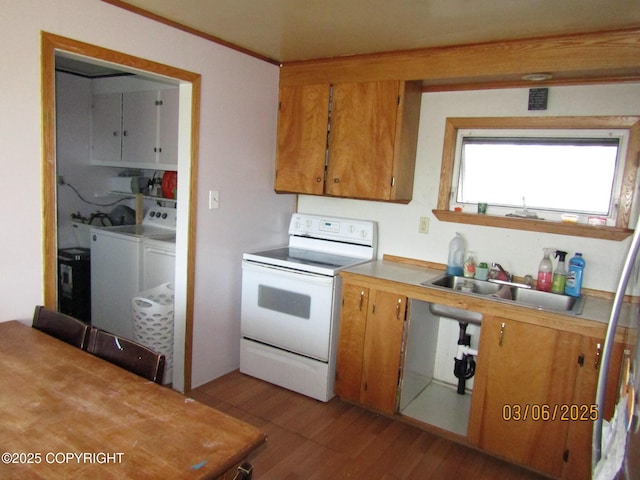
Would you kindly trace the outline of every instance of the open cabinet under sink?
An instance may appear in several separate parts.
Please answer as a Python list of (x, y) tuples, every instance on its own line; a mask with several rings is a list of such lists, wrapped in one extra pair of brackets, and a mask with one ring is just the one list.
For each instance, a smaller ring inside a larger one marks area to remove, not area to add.
[[(401, 384), (399, 414), (462, 436), (466, 436), (470, 409), (473, 384), (473, 378), (466, 381), (465, 394), (458, 394), (458, 380), (454, 375), (454, 360), (458, 347), (457, 342), (460, 328), (457, 320), (441, 317), (433, 313), (429, 303), (411, 299), (405, 358)], [(476, 349), (481, 327), (471, 324), (466, 328), (471, 337), (471, 347)]]

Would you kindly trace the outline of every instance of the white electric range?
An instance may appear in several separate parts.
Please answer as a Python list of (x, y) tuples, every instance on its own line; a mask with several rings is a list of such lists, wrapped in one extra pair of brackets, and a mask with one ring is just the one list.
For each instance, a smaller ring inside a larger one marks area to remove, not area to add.
[(338, 273), (342, 269), (372, 260), (376, 257), (377, 239), (377, 224), (371, 221), (303, 214), (293, 214), (289, 228), (289, 245), (243, 255), (242, 269), (241, 344), (240, 371), (323, 401), (327, 401), (334, 396), (333, 390), (340, 305), (341, 282)]

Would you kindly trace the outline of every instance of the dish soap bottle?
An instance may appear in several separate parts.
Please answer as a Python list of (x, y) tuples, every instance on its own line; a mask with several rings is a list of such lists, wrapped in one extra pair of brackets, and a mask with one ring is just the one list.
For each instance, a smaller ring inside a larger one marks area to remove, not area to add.
[(451, 241), (449, 245), (449, 253), (446, 271), (447, 274), (459, 276), (463, 276), (463, 264), (465, 249), (465, 243), (464, 239), (460, 233), (456, 233), (456, 236)]
[(470, 278), (474, 278), (476, 273), (476, 262), (474, 256), (474, 252), (469, 251), (466, 259), (464, 263), (463, 273), (465, 277)]
[(550, 256), (554, 249), (550, 248), (543, 248), (544, 253), (543, 258), (540, 262), (538, 271), (536, 288), (540, 291), (548, 292), (551, 290), (552, 280), (553, 265)]
[(569, 265), (565, 288), (565, 294), (575, 297), (579, 297), (581, 293), (581, 288), (585, 263), (581, 253), (576, 253), (574, 257), (569, 261)]
[(551, 292), (556, 293), (563, 294), (565, 289), (566, 281), (566, 277), (567, 273), (565, 265), (565, 259), (567, 252), (556, 250), (555, 257), (559, 259), (555, 270), (553, 274), (552, 284), (551, 288)]

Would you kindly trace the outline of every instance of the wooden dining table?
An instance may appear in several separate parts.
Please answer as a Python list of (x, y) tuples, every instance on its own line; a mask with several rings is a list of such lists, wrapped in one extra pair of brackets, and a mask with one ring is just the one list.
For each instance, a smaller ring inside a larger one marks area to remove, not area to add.
[(253, 450), (264, 442), (266, 436), (260, 430), (168, 388), (146, 380), (20, 322), (0, 322), (0, 479), (19, 479), (192, 479), (232, 478), (236, 467)]

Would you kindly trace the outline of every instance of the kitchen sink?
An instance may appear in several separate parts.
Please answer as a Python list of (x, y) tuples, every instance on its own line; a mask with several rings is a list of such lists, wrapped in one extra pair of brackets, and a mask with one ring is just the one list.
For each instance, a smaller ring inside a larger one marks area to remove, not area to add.
[[(423, 285), (444, 288), (458, 292), (481, 296), (487, 296), (543, 310), (554, 311), (581, 315), (584, 303), (584, 297), (576, 297), (540, 291), (517, 284), (511, 284), (507, 282), (494, 283), (494, 282), (456, 276), (447, 274), (421, 283)], [(442, 316), (447, 316), (445, 309), (456, 315), (449, 318), (465, 317), (465, 310), (439, 305), (434, 305), (439, 312), (431, 311)], [(474, 318), (467, 320), (473, 323), (479, 322)], [(466, 312), (481, 315), (474, 312)]]
[(422, 285), (430, 285), (443, 287), (465, 293), (473, 293), (481, 295), (489, 295), (497, 293), (502, 286), (498, 284), (486, 281), (451, 275), (444, 275), (434, 280), (422, 282)]
[(481, 325), (483, 316), (481, 313), (450, 306), (431, 303), (429, 305), (429, 309), (434, 315), (452, 319), (465, 323), (469, 323), (477, 325)]
[(540, 291), (532, 289), (518, 288), (512, 289), (512, 299), (517, 303), (532, 306), (543, 310), (566, 311), (570, 311), (579, 306), (583, 303), (582, 297), (578, 298), (570, 296)]

